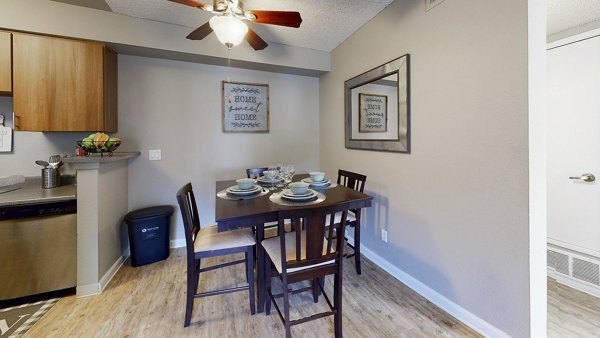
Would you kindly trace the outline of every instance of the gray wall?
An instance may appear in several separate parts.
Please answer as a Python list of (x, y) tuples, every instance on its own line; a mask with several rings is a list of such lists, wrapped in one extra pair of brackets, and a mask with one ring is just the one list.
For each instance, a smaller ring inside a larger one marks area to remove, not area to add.
[[(162, 204), (176, 205), (175, 193), (186, 182), (191, 181), (196, 192), (202, 225), (214, 225), (215, 181), (219, 180), (245, 177), (245, 168), (281, 163), (296, 164), (298, 173), (319, 169), (319, 82), (317, 78), (238, 69), (231, 69), (231, 81), (269, 84), (270, 133), (223, 133), (221, 121), (221, 81), (227, 79), (228, 69), (224, 67), (202, 65), (183, 62), (119, 55), (119, 134), (123, 139), (122, 149), (141, 151), (143, 156), (132, 161), (129, 170), (129, 203), (130, 209)], [(172, 238), (183, 240), (181, 217), (177, 210), (175, 227)], [(162, 149), (162, 161), (148, 161), (149, 149)]]
[[(227, 79), (228, 69), (223, 67), (148, 58), (119, 55), (119, 131), (116, 135), (124, 140), (118, 151), (142, 151), (142, 156), (129, 162), (129, 209), (165, 204), (176, 205), (175, 194), (178, 188), (188, 181), (193, 183), (200, 210), (202, 225), (214, 225), (215, 180), (245, 177), (245, 168), (281, 163), (295, 164), (297, 172), (306, 172), (319, 169), (319, 82), (318, 78), (231, 68), (231, 81), (269, 84), (270, 98), (270, 133), (223, 133), (221, 122), (221, 81)], [(13, 143), (15, 151), (11, 154), (0, 154), (0, 176), (15, 174), (34, 176), (41, 174), (38, 166), (33, 162), (37, 159), (46, 159), (52, 153), (73, 153), (77, 141), (89, 133), (55, 133), (17, 132)], [(171, 237), (175, 245), (184, 245), (180, 213), (176, 210)], [(12, 98), (0, 98), (0, 114), (12, 110)], [(149, 149), (162, 149), (162, 161), (148, 161)]]
[(99, 279), (104, 276), (120, 257), (125, 257), (129, 244), (126, 239), (127, 234), (126, 226), (124, 222), (124, 216), (128, 211), (128, 167), (127, 162), (115, 162), (113, 163), (102, 164), (98, 170), (97, 178), (98, 210), (98, 218), (97, 222), (98, 228), (98, 257), (97, 266)]
[[(374, 204), (365, 214), (362, 240), (366, 247), (418, 281), (460, 307), (452, 309), (455, 314), (465, 310), (514, 337), (529, 336), (528, 147), (528, 87), (527, 2), (515, 0), (497, 2), (458, 0), (446, 1), (427, 13), (421, 0), (403, 0), (392, 4), (333, 51), (331, 72), (322, 76), (320, 82), (321, 166), (332, 176), (340, 168), (367, 174), (366, 192), (375, 197)], [(344, 149), (344, 130), (343, 81), (407, 53), (411, 53), (411, 116), (412, 154), (404, 154), (351, 150)], [(389, 243), (379, 240), (380, 229), (387, 229)]]

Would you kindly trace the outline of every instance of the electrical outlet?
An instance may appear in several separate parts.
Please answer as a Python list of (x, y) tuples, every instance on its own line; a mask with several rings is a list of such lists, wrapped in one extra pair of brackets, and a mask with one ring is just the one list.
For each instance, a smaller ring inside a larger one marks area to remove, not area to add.
[(154, 161), (162, 160), (161, 159), (161, 150), (159, 149), (155, 149), (153, 150), (149, 150), (149, 160)]
[(382, 241), (387, 243), (388, 241), (388, 235), (387, 230), (383, 229), (381, 229), (381, 239)]

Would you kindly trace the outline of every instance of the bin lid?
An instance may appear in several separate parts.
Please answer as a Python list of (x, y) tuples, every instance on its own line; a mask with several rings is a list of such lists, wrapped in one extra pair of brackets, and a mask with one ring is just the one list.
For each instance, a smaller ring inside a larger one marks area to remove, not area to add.
[(128, 213), (125, 217), (125, 221), (129, 221), (141, 219), (154, 217), (171, 215), (174, 211), (173, 207), (169, 205), (165, 205), (159, 206), (150, 207), (132, 211)]

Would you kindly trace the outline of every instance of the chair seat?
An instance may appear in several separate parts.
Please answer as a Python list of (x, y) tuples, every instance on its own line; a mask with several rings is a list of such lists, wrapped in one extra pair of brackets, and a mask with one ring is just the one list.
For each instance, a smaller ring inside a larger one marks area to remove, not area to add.
[[(278, 236), (263, 240), (262, 245), (266, 253), (270, 258), (279, 273), (282, 273), (281, 248), (280, 238)], [(288, 261), (296, 259), (296, 232), (291, 232), (285, 234), (286, 248), (286, 258)], [(319, 266), (329, 264), (334, 262), (334, 260), (330, 260), (322, 263), (295, 268), (286, 269), (288, 273), (294, 272)], [(306, 235), (305, 231), (303, 231), (301, 237), (301, 259), (306, 259), (306, 254), (305, 249)], [(326, 254), (327, 250), (327, 241), (325, 238), (323, 245), (323, 254)], [(333, 246), (331, 250), (334, 250)]]
[(203, 252), (250, 246), (255, 245), (255, 238), (250, 228), (240, 229), (222, 232), (218, 232), (217, 225), (206, 227), (200, 229), (194, 242), (194, 253)]
[[(267, 222), (269, 223), (265, 223), (264, 233), (264, 237), (262, 238), (266, 239), (278, 236), (278, 222)], [(292, 228), (291, 225), (291, 221), (289, 220), (285, 220), (286, 222), (284, 226), (285, 232), (290, 232)], [(271, 226), (266, 226), (269, 225)]]
[[(352, 223), (356, 222), (356, 218), (354, 212), (350, 211), (348, 211), (347, 218), (347, 223)], [(334, 220), (334, 224), (339, 224), (341, 221), (341, 213), (336, 213), (335, 216)], [(328, 227), (330, 224), (330, 219), (331, 218), (327, 217), (326, 224)]]
[(264, 223), (264, 226), (265, 228), (270, 227), (276, 227), (278, 226), (278, 222), (276, 221), (272, 221), (274, 222), (270, 222)]

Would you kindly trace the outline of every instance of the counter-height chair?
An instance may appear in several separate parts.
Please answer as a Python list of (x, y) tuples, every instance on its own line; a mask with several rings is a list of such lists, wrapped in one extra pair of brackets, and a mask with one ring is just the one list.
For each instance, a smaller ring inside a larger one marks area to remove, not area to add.
[[(198, 211), (191, 183), (187, 183), (177, 193), (177, 199), (182, 215), (185, 233), (187, 256), (187, 282), (186, 309), (184, 327), (189, 326), (193, 308), (194, 299), (197, 298), (247, 290), (248, 292), (251, 315), (255, 313), (254, 288), (254, 256), (255, 238), (250, 229), (241, 229), (223, 232), (219, 233), (216, 226), (200, 227)], [(241, 263), (245, 263), (247, 285), (225, 289), (202, 292), (197, 292), (200, 273)], [(238, 260), (209, 267), (201, 268), (201, 259), (211, 257), (226, 255), (237, 253), (245, 253), (245, 259)]]
[[(348, 244), (355, 252), (346, 256), (349, 258), (354, 256), (355, 260), (355, 266), (357, 274), (361, 274), (361, 268), (360, 237), (360, 229), (361, 209), (349, 210), (347, 217), (347, 227), (354, 227), (354, 241), (353, 245)], [(337, 185), (343, 185), (357, 191), (363, 193), (367, 177), (368, 176), (340, 169), (338, 171)], [(341, 214), (337, 214), (334, 221), (334, 227), (337, 228), (341, 219)], [(343, 234), (345, 240), (347, 240), (344, 232), (338, 232), (336, 234)]]
[[(279, 211), (278, 218), (279, 236), (263, 240), (262, 245), (265, 251), (265, 283), (267, 299), (265, 310), (269, 316), (272, 302), (284, 324), (287, 338), (291, 337), (291, 326), (332, 315), (334, 316), (334, 325), (335, 337), (342, 337), (342, 280), (344, 239), (335, 240), (333, 236), (334, 228), (326, 225), (328, 218), (330, 223), (338, 212), (342, 216), (337, 230), (344, 232), (349, 206), (348, 201), (331, 206), (301, 208)], [(322, 293), (331, 310), (306, 317), (292, 320), (290, 316), (290, 295), (312, 290), (314, 303), (318, 302), (318, 297)], [(323, 286), (326, 275), (334, 275), (333, 296), (333, 305), (325, 291)], [(272, 271), (276, 271), (282, 285), (282, 294), (273, 294), (271, 286), (272, 280)], [(292, 289), (290, 285), (302, 281), (312, 281), (312, 286)], [(292, 223), (295, 229), (287, 233), (283, 230), (288, 218)], [(283, 312), (276, 302), (276, 298), (283, 298)]]
[(247, 178), (251, 178), (255, 179), (259, 177), (263, 176), (263, 172), (268, 170), (268, 168), (266, 167), (263, 167), (259, 168), (252, 168), (246, 169)]

